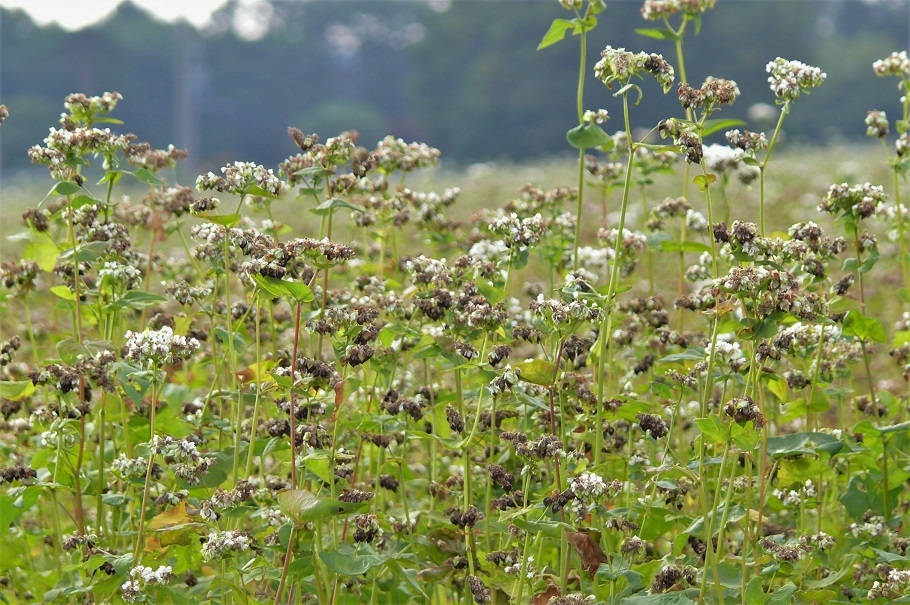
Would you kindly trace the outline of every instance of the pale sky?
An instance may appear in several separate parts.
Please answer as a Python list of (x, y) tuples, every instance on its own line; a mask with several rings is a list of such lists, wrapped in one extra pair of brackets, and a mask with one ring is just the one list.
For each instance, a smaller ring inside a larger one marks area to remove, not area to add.
[[(7, 8), (20, 8), (25, 10), (35, 22), (42, 26), (54, 21), (66, 29), (76, 29), (96, 23), (111, 13), (122, 0), (0, 0), (0, 6)], [(132, 0), (134, 4), (139, 5), (165, 21), (173, 21), (182, 16), (198, 27), (206, 25), (213, 11), (225, 4), (228, 0)], [(252, 3), (248, 1), (243, 4)]]

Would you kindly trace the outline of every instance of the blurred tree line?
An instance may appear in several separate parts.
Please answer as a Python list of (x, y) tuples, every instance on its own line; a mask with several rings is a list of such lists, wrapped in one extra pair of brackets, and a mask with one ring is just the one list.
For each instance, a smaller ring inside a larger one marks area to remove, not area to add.
[[(570, 17), (555, 0), (368, 0), (259, 2), (257, 12), (234, 0), (216, 13), (212, 25), (201, 32), (185, 23), (166, 24), (127, 2), (100, 25), (70, 33), (56, 26), (38, 27), (21, 11), (0, 9), (0, 99), (12, 113), (0, 132), (0, 167), (6, 174), (29, 165), (25, 149), (41, 141), (60, 116), (63, 96), (78, 91), (93, 95), (115, 89), (125, 96), (115, 115), (131, 130), (160, 148), (170, 143), (189, 148), (193, 162), (186, 170), (205, 171), (236, 159), (274, 165), (295, 149), (284, 133), (290, 124), (325, 138), (352, 127), (360, 131), (366, 146), (389, 134), (438, 146), (449, 161), (468, 162), (570, 153), (564, 132), (575, 125), (575, 93), (579, 54), (577, 37), (538, 52), (536, 47), (553, 18)], [(687, 34), (684, 47), (688, 77), (697, 86), (709, 75), (737, 80), (743, 96), (720, 116), (745, 119), (753, 131), (774, 128), (753, 106), (775, 100), (767, 85), (766, 63), (778, 56), (817, 65), (828, 73), (827, 83), (797, 104), (786, 124), (788, 139), (818, 143), (863, 137), (866, 110), (885, 109), (893, 120), (900, 113), (896, 81), (875, 78), (871, 62), (907, 45), (910, 17), (906, 0), (827, 0), (823, 1), (719, 0), (716, 8), (705, 15), (701, 35)], [(673, 45), (634, 34), (634, 28), (654, 27), (640, 17), (640, 1), (610, 1), (590, 39), (585, 107), (620, 113), (617, 101), (593, 78), (593, 66), (605, 45), (662, 53), (675, 65)], [(635, 125), (648, 130), (663, 118), (683, 114), (673, 94), (664, 96), (646, 81), (644, 102), (634, 110)]]

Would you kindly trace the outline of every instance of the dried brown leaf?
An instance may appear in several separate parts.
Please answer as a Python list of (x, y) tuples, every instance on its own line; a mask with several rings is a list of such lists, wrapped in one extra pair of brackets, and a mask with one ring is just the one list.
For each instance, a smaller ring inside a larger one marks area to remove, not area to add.
[(581, 559), (583, 569), (588, 572), (592, 580), (600, 564), (608, 562), (607, 556), (599, 545), (586, 532), (570, 532), (566, 531), (568, 542), (579, 555)]

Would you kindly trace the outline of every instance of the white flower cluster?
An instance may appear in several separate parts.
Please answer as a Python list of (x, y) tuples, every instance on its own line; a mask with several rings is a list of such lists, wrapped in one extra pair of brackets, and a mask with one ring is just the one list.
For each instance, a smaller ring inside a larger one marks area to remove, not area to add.
[(435, 166), (438, 162), (440, 155), (440, 150), (418, 142), (406, 143), (401, 139), (388, 135), (377, 144), (376, 153), (377, 166), (382, 170), (388, 173), (401, 170), (407, 172), (420, 168)]
[(583, 472), (572, 480), (570, 487), (575, 496), (581, 500), (588, 502), (592, 502), (604, 495), (608, 488), (607, 483), (599, 476), (592, 473)]
[(248, 162), (235, 161), (234, 163), (223, 166), (220, 170), (224, 176), (219, 176), (211, 172), (197, 177), (196, 186), (197, 190), (214, 190), (222, 192), (242, 195), (248, 193), (250, 188), (255, 186), (270, 194), (277, 196), (281, 194), (284, 188), (284, 183), (274, 173), (272, 169), (267, 169), (263, 166)]
[[(647, 237), (644, 233), (636, 232), (624, 228), (622, 236), (621, 251), (630, 254), (640, 252), (646, 248), (647, 244)], [(597, 237), (604, 245), (609, 247), (607, 254), (611, 260), (614, 256), (614, 248), (618, 232), (615, 227), (610, 229), (601, 229), (598, 233)]]
[(50, 149), (73, 155), (81, 156), (91, 153), (103, 153), (110, 154), (127, 149), (131, 139), (126, 135), (117, 135), (112, 133), (109, 128), (102, 129), (78, 127), (72, 130), (50, 128), (48, 137), (44, 139), (46, 146)]
[(736, 129), (725, 132), (725, 137), (731, 145), (746, 152), (754, 153), (766, 148), (769, 144), (764, 132), (758, 133), (746, 130), (742, 132)]
[(488, 390), (491, 395), (496, 396), (505, 391), (509, 390), (519, 382), (520, 376), (520, 372), (512, 368), (511, 365), (506, 365), (502, 374), (493, 379), (488, 385)]
[[(118, 102), (123, 99), (121, 93), (117, 92), (105, 92), (100, 96), (94, 96), (88, 97), (83, 94), (79, 93), (72, 94), (67, 96), (64, 105), (71, 114), (88, 113), (95, 114), (111, 112), (116, 106)], [(61, 120), (65, 117), (64, 113)]]
[(687, 281), (694, 282), (710, 279), (711, 277), (711, 272), (709, 268), (712, 266), (712, 256), (710, 252), (703, 252), (700, 256), (698, 262), (686, 268), (684, 276)]
[(163, 436), (154, 435), (152, 443), (155, 453), (175, 460), (173, 469), (176, 476), (183, 479), (190, 485), (198, 484), (201, 478), (216, 461), (215, 457), (204, 457), (198, 451), (195, 443), (189, 439), (175, 439), (169, 436)]
[(776, 489), (771, 493), (780, 500), (785, 507), (798, 508), (802, 500), (800, 492), (796, 490), (784, 490)]
[(703, 161), (705, 165), (709, 170), (723, 174), (731, 170), (735, 170), (740, 163), (744, 150), (726, 145), (716, 144), (710, 144), (703, 147), (704, 156)]
[(582, 122), (584, 124), (602, 124), (609, 119), (608, 111), (604, 109), (599, 109), (595, 111), (587, 110), (583, 113)]
[(129, 579), (121, 585), (122, 597), (126, 602), (131, 603), (138, 601), (144, 589), (150, 586), (161, 585), (166, 584), (168, 580), (173, 577), (173, 569), (169, 566), (160, 566), (155, 570), (146, 566), (138, 565), (130, 569), (129, 575)]
[(716, 0), (645, 0), (640, 10), (643, 18), (650, 21), (654, 21), (663, 19), (680, 12), (693, 16), (698, 13), (702, 13), (711, 8), (715, 5)]
[(529, 308), (536, 315), (550, 320), (555, 324), (585, 321), (596, 321), (601, 316), (601, 309), (585, 299), (575, 300), (567, 303), (557, 299), (544, 299), (543, 294), (539, 294), (537, 298), (530, 303)]
[(206, 282), (202, 285), (194, 286), (183, 280), (179, 282), (171, 283), (162, 282), (166, 292), (171, 295), (180, 305), (189, 305), (194, 304), (198, 301), (209, 297), (213, 291), (213, 282)]
[(873, 516), (861, 524), (853, 523), (848, 527), (848, 531), (855, 537), (868, 538), (866, 539), (889, 535), (891, 532), (886, 523), (884, 517), (880, 516)]
[(547, 225), (540, 213), (528, 218), (521, 219), (513, 212), (507, 216), (493, 219), (488, 226), (491, 232), (504, 238), (505, 245), (510, 248), (514, 246), (523, 247), (529, 247), (538, 244), (541, 238), (547, 231)]
[(139, 285), (142, 281), (142, 276), (140, 271), (134, 267), (128, 264), (111, 261), (106, 261), (103, 266), (99, 271), (99, 277), (103, 278), (108, 277), (116, 283), (122, 285), (127, 289), (132, 289)]
[(710, 358), (713, 350), (715, 354), (715, 360), (721, 364), (727, 366), (731, 370), (736, 372), (746, 363), (746, 359), (738, 342), (727, 342), (719, 340), (716, 343), (716, 349), (709, 343), (705, 350), (706, 360)]
[(875, 74), (880, 77), (893, 76), (897, 76), (906, 79), (910, 78), (910, 60), (906, 50), (899, 52), (892, 52), (886, 59), (877, 60), (873, 63), (872, 67)]
[[(535, 559), (534, 555), (528, 555), (526, 562), (526, 578), (530, 580), (534, 578), (537, 572), (536, 568), (533, 564)], [(522, 565), (520, 559), (511, 564), (504, 567), (503, 570), (506, 574), (513, 575), (520, 574)]]
[(189, 338), (175, 334), (169, 326), (164, 326), (157, 330), (146, 330), (139, 333), (128, 331), (126, 335), (127, 340), (125, 358), (135, 362), (144, 368), (156, 369), (190, 357), (201, 345), (196, 338)]
[(833, 214), (848, 213), (858, 218), (866, 218), (878, 212), (887, 199), (887, 195), (882, 186), (866, 182), (861, 184), (851, 185), (844, 183), (831, 185), (818, 207), (818, 211), (827, 212)]
[(66, 162), (68, 158), (79, 157), (92, 154), (99, 155), (113, 155), (126, 149), (129, 145), (132, 139), (130, 135), (115, 135), (108, 129), (77, 127), (70, 130), (51, 128), (48, 136), (44, 139), (45, 147), (35, 145), (28, 150), (28, 154), (32, 162), (47, 166), (55, 178), (67, 178), (72, 169)]
[(567, 10), (581, 10), (583, 4), (583, 0), (558, 0), (560, 5)]
[(110, 467), (113, 473), (124, 480), (136, 478), (144, 477), (147, 471), (148, 465), (148, 460), (142, 457), (132, 458), (128, 458), (122, 451), (117, 458), (112, 461)]
[(817, 534), (802, 536), (799, 542), (809, 548), (813, 548), (823, 552), (832, 549), (836, 544), (836, 539), (825, 532), (820, 532)]
[(768, 79), (771, 89), (777, 97), (786, 101), (792, 101), (799, 97), (802, 92), (807, 92), (809, 88), (819, 87), (826, 77), (826, 74), (816, 67), (810, 66), (798, 61), (789, 61), (779, 57), (767, 64), (766, 71), (772, 75)]
[(474, 243), (468, 251), (468, 255), (481, 262), (489, 262), (496, 263), (508, 256), (508, 247), (503, 240), (493, 240), (483, 239)]
[(420, 283), (427, 284), (431, 282), (437, 285), (446, 285), (451, 279), (446, 259), (444, 258), (438, 260), (421, 255), (405, 262), (404, 268), (409, 273)]
[(626, 83), (634, 76), (641, 76), (645, 72), (653, 74), (665, 92), (671, 88), (675, 75), (674, 69), (663, 59), (662, 55), (640, 52), (636, 54), (621, 48), (615, 49), (608, 45), (601, 53), (601, 58), (595, 65), (594, 69), (596, 77), (609, 87), (615, 82)]
[(708, 226), (708, 222), (703, 214), (690, 208), (686, 213), (686, 223), (688, 228), (693, 231), (699, 232), (707, 230)]
[(910, 570), (905, 570), (891, 569), (888, 573), (886, 582), (874, 581), (872, 586), (867, 595), (867, 598), (872, 601), (878, 598), (897, 599), (905, 596), (910, 593)]
[(208, 539), (202, 547), (202, 552), (203, 560), (208, 561), (215, 559), (221, 559), (230, 556), (234, 553), (244, 552), (249, 550), (252, 544), (251, 536), (247, 532), (236, 530), (229, 530), (222, 532), (210, 532)]

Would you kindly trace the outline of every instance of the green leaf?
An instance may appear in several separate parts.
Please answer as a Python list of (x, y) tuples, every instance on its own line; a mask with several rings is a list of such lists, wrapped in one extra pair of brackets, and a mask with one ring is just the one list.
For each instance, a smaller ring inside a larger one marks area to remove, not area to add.
[(56, 265), (57, 259), (60, 251), (58, 247), (53, 243), (45, 241), (33, 241), (26, 246), (23, 257), (26, 259), (35, 261), (43, 271), (48, 272), (52, 271)]
[(733, 422), (730, 426), (730, 436), (733, 443), (742, 450), (748, 452), (755, 450), (761, 440), (761, 435), (760, 431), (756, 430), (754, 426), (754, 422), (750, 421), (743, 426)]
[(852, 574), (854, 570), (852, 563), (856, 560), (856, 555), (847, 555), (840, 560), (841, 569), (817, 580), (807, 579), (803, 582), (803, 586), (807, 589), (814, 590), (826, 587), (834, 584), (848, 574)]
[(529, 248), (522, 248), (514, 255), (513, 260), (513, 268), (517, 270), (524, 269), (522, 268), (526, 267), (529, 259)]
[(74, 250), (70, 249), (66, 250), (59, 255), (59, 261), (70, 261), (75, 258), (76, 262), (92, 262), (107, 252), (109, 245), (107, 241), (94, 241), (81, 244)]
[(883, 343), (886, 341), (886, 335), (883, 327), (880, 321), (876, 318), (866, 316), (856, 310), (851, 310), (846, 315), (843, 322), (843, 335), (852, 336), (865, 341), (871, 340), (876, 342)]
[(247, 194), (273, 200), (275, 199), (279, 199), (279, 196), (274, 193), (259, 186), (254, 184), (255, 185), (250, 185), (246, 192)]
[(789, 582), (781, 587), (774, 589), (770, 597), (766, 602), (766, 605), (790, 605), (792, 595), (796, 592), (797, 588), (792, 582)]
[(55, 194), (66, 196), (75, 195), (81, 188), (75, 183), (68, 181), (63, 181), (57, 183), (51, 190), (48, 195)]
[(665, 399), (672, 399), (674, 396), (674, 392), (673, 387), (665, 383), (656, 381), (651, 381), (649, 385), (649, 390), (654, 394)]
[(760, 162), (756, 158), (749, 156), (745, 156), (740, 159), (745, 165), (756, 167), (761, 167)]
[(770, 595), (765, 593), (762, 587), (763, 578), (759, 576), (754, 576), (749, 582), (746, 588), (744, 596), (747, 603), (757, 605), (764, 605), (770, 597)]
[(633, 31), (638, 34), (653, 39), (673, 41), (678, 37), (675, 32), (664, 29), (652, 28), (638, 28)]
[(537, 48), (538, 51), (557, 43), (562, 40), (570, 29), (574, 29), (575, 25), (575, 20), (559, 19), (555, 19), (550, 26)]
[(718, 131), (746, 124), (744, 121), (736, 119), (716, 119), (712, 120), (706, 120), (703, 125), (701, 132), (701, 137), (706, 137)]
[(338, 209), (346, 209), (355, 212), (361, 213), (366, 212), (364, 208), (352, 204), (340, 198), (331, 198), (322, 202), (316, 208), (310, 209), (310, 212), (318, 216), (326, 216)]
[(699, 242), (689, 241), (663, 241), (661, 244), (661, 250), (665, 252), (689, 252), (700, 253), (711, 252), (711, 248), (707, 245)]
[(68, 286), (64, 285), (57, 285), (50, 288), (51, 293), (65, 300), (71, 301), (75, 301), (76, 299), (75, 293), (71, 291)]
[(556, 367), (554, 363), (548, 360), (542, 359), (535, 359), (530, 361), (520, 362), (512, 365), (521, 371), (520, 378), (523, 381), (543, 386), (548, 386), (552, 385), (554, 380)]
[(568, 142), (574, 147), (579, 149), (596, 148), (614, 143), (612, 139), (603, 129), (599, 124), (582, 124), (569, 130), (566, 135)]
[(394, 559), (389, 559), (387, 563), (387, 567), (398, 579), (403, 580), (418, 594), (429, 600), (428, 595), (424, 592), (421, 581), (418, 578), (418, 572), (414, 569), (405, 569)]
[[(731, 505), (729, 512), (726, 516), (726, 524), (728, 525), (739, 521), (746, 517), (747, 512), (744, 506), (740, 504)], [(697, 516), (688, 527), (684, 530), (683, 534), (695, 535), (704, 538), (704, 518), (701, 516)], [(709, 513), (709, 517), (713, 520), (713, 535), (717, 535), (720, 531), (720, 520), (724, 518), (725, 505), (721, 504), (715, 511)], [(721, 573), (721, 580), (724, 581), (724, 575)]]
[(14, 401), (26, 398), (35, 391), (35, 385), (29, 380), (23, 381), (0, 381), (0, 399), (5, 399)]
[(910, 420), (896, 425), (892, 425), (884, 427), (879, 427), (878, 429), (881, 434), (886, 434), (898, 432), (904, 432), (910, 429)]
[(369, 501), (355, 503), (347, 502), (326, 498), (320, 499), (307, 490), (298, 489), (280, 492), (277, 497), (281, 511), (299, 523), (303, 523), (322, 520), (333, 516), (353, 513), (368, 507)]
[(820, 449), (829, 444), (840, 444), (844, 443), (832, 435), (814, 432), (803, 432), (780, 436), (768, 437), (767, 442), (767, 454), (776, 458), (800, 454), (816, 453), (816, 449)]
[(338, 550), (319, 551), (319, 556), (329, 569), (335, 573), (346, 576), (357, 576), (366, 573), (369, 569), (384, 565), (389, 558), (380, 556), (373, 552), (358, 552), (349, 546), (345, 545)]
[(110, 303), (105, 307), (109, 310), (130, 309), (138, 310), (153, 306), (166, 304), (168, 299), (165, 297), (157, 294), (135, 290), (130, 290), (124, 296)]
[(311, 289), (307, 285), (300, 282), (289, 281), (265, 276), (257, 274), (252, 274), (254, 281), (274, 298), (286, 297), (297, 302), (310, 302), (314, 300), (314, 296)]
[(618, 603), (621, 605), (689, 605), (697, 602), (698, 589), (688, 589), (685, 591), (648, 595), (637, 595), (624, 598)]
[(696, 419), (696, 424), (699, 428), (707, 441), (708, 442), (720, 444), (726, 444), (730, 436), (730, 428), (714, 415), (709, 417)]
[(864, 258), (861, 265), (859, 266), (858, 271), (861, 273), (865, 273), (870, 271), (874, 266), (880, 258), (880, 254), (879, 250), (875, 247), (869, 255)]
[(695, 176), (692, 182), (698, 187), (700, 191), (704, 192), (713, 184), (717, 181), (717, 176), (712, 173), (708, 173)]
[(144, 168), (140, 168), (130, 174), (140, 182), (151, 185), (160, 186), (164, 185), (165, 183), (150, 171)]
[(227, 227), (231, 227), (237, 224), (242, 218), (240, 214), (234, 213), (233, 214), (221, 215), (214, 215), (200, 214), (199, 216), (215, 224), (218, 224)]
[(668, 355), (661, 358), (657, 363), (672, 363), (686, 361), (700, 361), (705, 360), (706, 355), (704, 349), (693, 347), (682, 352)]
[(834, 313), (845, 313), (851, 310), (861, 309), (863, 306), (862, 302), (857, 300), (846, 297), (836, 297), (828, 306), (829, 312)]
[(905, 344), (910, 343), (910, 331), (896, 331), (894, 337), (892, 348), (899, 348)]

